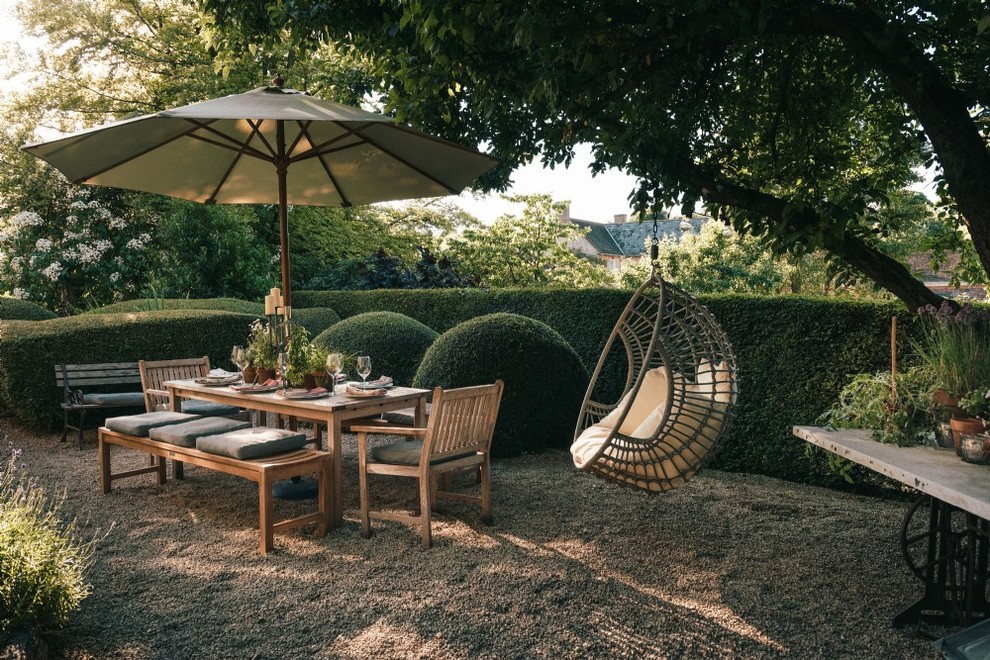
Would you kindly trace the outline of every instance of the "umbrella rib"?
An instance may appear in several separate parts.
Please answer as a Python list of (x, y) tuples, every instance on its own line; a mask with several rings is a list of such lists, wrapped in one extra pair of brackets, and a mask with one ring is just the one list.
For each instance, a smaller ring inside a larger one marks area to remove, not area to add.
[(183, 132), (156, 144), (150, 145), (146, 148), (110, 164), (105, 167), (100, 169), (85, 176), (73, 180), (73, 184), (80, 184), (85, 183), (91, 179), (110, 171), (132, 160), (139, 158), (144, 155), (182, 138), (189, 136), (192, 132)]
[(308, 134), (308, 129), (314, 121), (310, 120), (305, 122), (296, 121), (296, 123), (299, 128), (299, 132), (296, 136), (293, 142), (286, 150), (285, 154), (291, 154), (298, 145), (304, 136), (311, 142), (311, 138)]
[[(328, 164), (324, 159), (322, 153), (317, 153), (316, 156), (339, 196), (344, 207), (350, 207), (352, 204), (343, 191), (337, 179), (331, 170)], [(304, 126), (299, 122), (299, 127), (300, 133), (293, 145), (294, 147), (304, 135), (312, 144), (312, 139), (308, 133), (309, 123)]]
[(263, 160), (270, 161), (274, 154), (267, 154), (247, 145), (253, 135), (257, 135), (269, 150), (270, 146), (254, 124), (248, 120), (248, 124), (253, 128), (246, 142), (240, 142), (233, 139), (225, 133), (216, 130), (201, 122), (194, 120), (187, 120), (198, 129), (202, 129), (220, 138), (219, 141), (191, 132), (184, 134), (189, 137), (217, 147), (245, 154)]
[[(403, 158), (379, 143), (372, 138), (362, 134), (361, 137), (367, 142), (392, 158), (396, 160), (415, 172), (439, 185), (450, 192), (450, 194), (458, 194), (460, 191)], [(390, 128), (396, 128), (393, 124)]]
[[(340, 122), (334, 122), (346, 131), (344, 133), (318, 145), (315, 145), (310, 149), (290, 159), (290, 162), (294, 162), (320, 156), (328, 152), (326, 148), (349, 137), (353, 137), (364, 138), (358, 132), (378, 122), (366, 122), (357, 127), (351, 129)], [(350, 145), (346, 145), (339, 149), (348, 148), (355, 146), (359, 146), (361, 142)]]

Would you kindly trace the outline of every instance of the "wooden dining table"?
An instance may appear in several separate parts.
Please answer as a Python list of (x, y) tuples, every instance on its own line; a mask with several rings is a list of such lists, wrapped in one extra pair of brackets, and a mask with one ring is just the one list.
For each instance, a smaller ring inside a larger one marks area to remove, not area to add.
[[(279, 415), (291, 419), (300, 419), (326, 425), (327, 450), (332, 454), (332, 482), (330, 492), (331, 527), (340, 527), (343, 522), (343, 498), (342, 423), (348, 420), (363, 418), (412, 407), (414, 411), (414, 425), (422, 428), (426, 423), (426, 397), (430, 390), (395, 386), (388, 389), (386, 394), (379, 396), (359, 397), (338, 392), (330, 396), (310, 399), (294, 399), (284, 397), (275, 392), (261, 393), (239, 392), (228, 387), (199, 384), (192, 380), (177, 380), (164, 383), (169, 392), (171, 410), (180, 411), (182, 399), (192, 399), (231, 405), (246, 409)], [(338, 385), (337, 390), (343, 389), (343, 385)]]

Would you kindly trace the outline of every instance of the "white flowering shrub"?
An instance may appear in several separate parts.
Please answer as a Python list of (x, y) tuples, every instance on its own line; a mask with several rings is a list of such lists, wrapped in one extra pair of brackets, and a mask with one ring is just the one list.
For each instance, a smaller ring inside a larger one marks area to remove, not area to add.
[(44, 217), (36, 211), (21, 211), (0, 220), (0, 289), (16, 297), (34, 301), (60, 313), (69, 313), (83, 308), (107, 304), (140, 293), (152, 260), (148, 255), (158, 217), (146, 209), (137, 209), (121, 201), (121, 192), (65, 185), (57, 192), (60, 198), (54, 199)]

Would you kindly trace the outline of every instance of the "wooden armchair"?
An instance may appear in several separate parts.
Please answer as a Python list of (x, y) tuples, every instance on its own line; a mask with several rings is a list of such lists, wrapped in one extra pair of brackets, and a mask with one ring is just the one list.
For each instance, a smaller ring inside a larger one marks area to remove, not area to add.
[[(421, 525), (422, 545), (427, 549), (431, 544), (431, 510), (436, 498), (451, 499), (480, 505), (483, 522), (491, 524), (490, 499), (490, 446), (504, 385), (503, 381), (497, 380), (495, 384), (446, 390), (434, 389), (431, 414), (426, 428), (375, 426), (352, 426), (358, 438), (361, 520), (362, 536), (370, 537), (370, 517)], [(419, 483), (420, 512), (418, 516), (369, 511), (368, 474), (380, 474), (416, 478)], [(439, 490), (437, 480), (439, 476), (474, 467), (480, 468), (480, 497)], [(405, 441), (368, 448), (368, 433), (409, 436), (423, 439), (415, 441)]]

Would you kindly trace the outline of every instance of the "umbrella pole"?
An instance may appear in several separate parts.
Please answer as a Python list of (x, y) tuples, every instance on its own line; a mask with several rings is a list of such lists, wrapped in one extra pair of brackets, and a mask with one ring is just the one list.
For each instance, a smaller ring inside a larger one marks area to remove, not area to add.
[(279, 217), (281, 265), (281, 278), (283, 293), (284, 306), (290, 308), (292, 304), (291, 299), (290, 265), (289, 242), (287, 220), (287, 173), (288, 161), (286, 152), (284, 121), (278, 119), (276, 127), (277, 157), (276, 166), (278, 181)]

